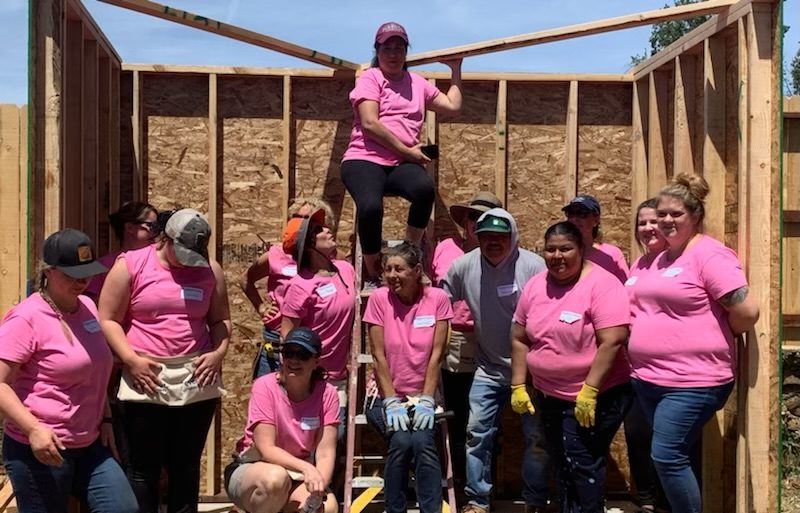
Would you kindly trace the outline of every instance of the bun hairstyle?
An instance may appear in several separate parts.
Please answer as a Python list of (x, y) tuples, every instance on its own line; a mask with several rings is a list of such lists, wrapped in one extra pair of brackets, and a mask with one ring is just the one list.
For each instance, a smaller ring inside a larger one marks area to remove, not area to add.
[(682, 172), (674, 176), (671, 182), (660, 190), (659, 196), (665, 195), (674, 197), (682, 201), (688, 213), (696, 217), (698, 221), (698, 225), (702, 225), (705, 213), (704, 204), (704, 199), (708, 195), (710, 188), (707, 181), (701, 176), (691, 173)]
[(126, 202), (115, 212), (109, 214), (109, 222), (116, 236), (120, 241), (123, 239), (125, 224), (130, 223), (136, 223), (143, 222), (143, 218), (151, 212), (158, 213), (154, 206), (148, 203), (135, 201), (137, 202)]

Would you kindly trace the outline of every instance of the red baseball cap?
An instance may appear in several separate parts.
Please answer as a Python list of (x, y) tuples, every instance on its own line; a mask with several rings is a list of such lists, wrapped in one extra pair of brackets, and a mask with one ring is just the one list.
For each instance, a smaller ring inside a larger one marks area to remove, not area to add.
[(402, 38), (407, 45), (409, 41), (406, 31), (403, 26), (395, 22), (386, 22), (379, 27), (375, 36), (375, 42), (379, 44), (383, 44), (390, 38), (396, 36)]

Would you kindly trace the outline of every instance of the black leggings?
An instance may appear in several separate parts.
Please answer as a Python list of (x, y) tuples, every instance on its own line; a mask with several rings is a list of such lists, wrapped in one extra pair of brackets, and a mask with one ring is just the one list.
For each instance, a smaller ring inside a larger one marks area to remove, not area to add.
[(157, 513), (158, 509), (161, 468), (165, 464), (168, 476), (167, 509), (168, 513), (196, 513), (199, 490), (200, 461), (207, 434), (218, 403), (216, 399), (180, 406), (166, 406), (125, 401), (121, 403), (125, 411), (126, 423), (125, 428), (129, 447), (128, 478), (138, 501), (141, 513)]
[(341, 164), (341, 176), (343, 183), (354, 200), (357, 210), (358, 228), (363, 254), (377, 254), (381, 248), (381, 235), (383, 215), (383, 196), (388, 193), (397, 195), (411, 202), (407, 222), (409, 226), (417, 228), (426, 228), (431, 214), (435, 197), (435, 189), (433, 180), (422, 166), (414, 163), (405, 162), (395, 166), (385, 166), (364, 160), (347, 160)]

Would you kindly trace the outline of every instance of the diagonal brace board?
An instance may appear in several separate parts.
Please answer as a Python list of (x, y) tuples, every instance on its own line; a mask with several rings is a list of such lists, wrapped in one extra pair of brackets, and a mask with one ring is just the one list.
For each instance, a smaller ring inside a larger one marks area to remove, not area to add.
[(707, 0), (697, 3), (655, 10), (539, 31), (425, 52), (409, 55), (406, 61), (408, 65), (420, 65), (450, 59), (473, 56), (579, 37), (673, 20), (683, 19), (708, 14), (714, 14), (736, 3), (739, 0)]
[(99, 1), (195, 28), (265, 48), (308, 61), (336, 69), (355, 71), (359, 68), (358, 64), (256, 32), (185, 11), (147, 0), (99, 0)]

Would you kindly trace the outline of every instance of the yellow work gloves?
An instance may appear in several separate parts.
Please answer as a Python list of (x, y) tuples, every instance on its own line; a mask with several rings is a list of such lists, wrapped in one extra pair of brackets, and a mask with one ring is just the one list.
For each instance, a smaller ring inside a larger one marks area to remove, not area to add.
[(534, 415), (535, 411), (532, 402), (524, 384), (519, 384), (517, 385), (511, 385), (512, 394), (511, 395), (511, 403), (513, 411), (519, 414), (529, 413)]
[(579, 425), (585, 428), (593, 427), (595, 424), (595, 414), (598, 391), (598, 389), (588, 384), (584, 383), (576, 398), (576, 404), (574, 412), (575, 417)]

